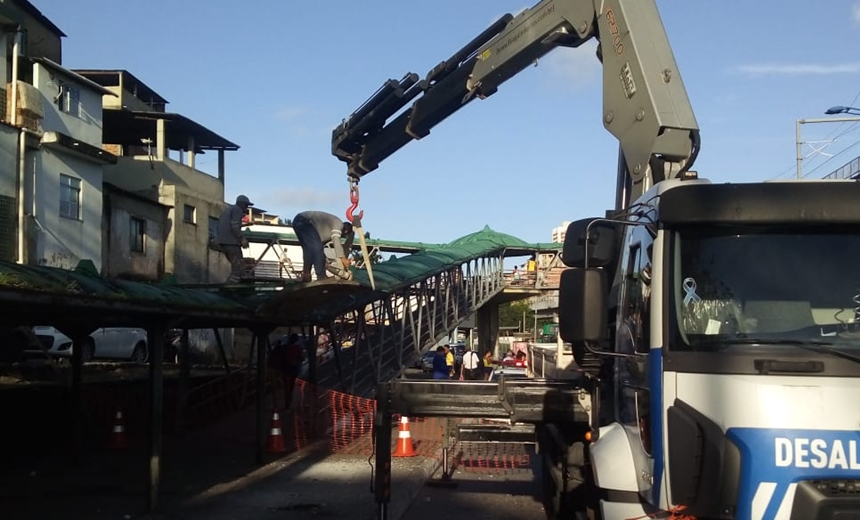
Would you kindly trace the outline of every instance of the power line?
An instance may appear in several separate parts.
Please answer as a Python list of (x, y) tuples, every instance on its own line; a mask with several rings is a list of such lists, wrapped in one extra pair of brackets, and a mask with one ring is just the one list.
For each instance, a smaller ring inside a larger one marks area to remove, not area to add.
[(842, 155), (854, 147), (860, 144), (860, 140), (857, 140), (839, 152), (830, 157), (818, 165), (814, 167), (803, 175), (804, 178), (818, 170), (834, 159)]

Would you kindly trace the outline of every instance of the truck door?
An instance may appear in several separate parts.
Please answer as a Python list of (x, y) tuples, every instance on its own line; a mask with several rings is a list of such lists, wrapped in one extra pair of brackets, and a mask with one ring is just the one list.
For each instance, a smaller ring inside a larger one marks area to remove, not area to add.
[(631, 356), (616, 359), (615, 372), (616, 418), (626, 429), (633, 455), (640, 492), (645, 499), (650, 501), (654, 484), (650, 412), (650, 390), (648, 386), (648, 355), (650, 348), (649, 334), (651, 257), (653, 238), (645, 225), (627, 226), (621, 266), (620, 291), (621, 298), (616, 321), (617, 330), (615, 344), (616, 351)]

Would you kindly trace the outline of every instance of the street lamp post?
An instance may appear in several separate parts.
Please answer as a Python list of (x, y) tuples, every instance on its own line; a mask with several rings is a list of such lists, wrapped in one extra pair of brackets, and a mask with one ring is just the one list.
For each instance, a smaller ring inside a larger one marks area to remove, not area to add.
[(844, 117), (825, 118), (803, 119), (796, 120), (796, 144), (797, 180), (802, 179), (802, 160), (803, 162), (801, 131), (801, 125), (805, 124), (818, 123), (853, 122), (860, 122), (860, 108), (841, 106), (834, 106), (824, 112), (829, 115), (838, 114), (855, 114)]
[(851, 107), (847, 106), (834, 106), (825, 111), (825, 114), (832, 115), (846, 113), (844, 114), (856, 115), (860, 115), (860, 108)]

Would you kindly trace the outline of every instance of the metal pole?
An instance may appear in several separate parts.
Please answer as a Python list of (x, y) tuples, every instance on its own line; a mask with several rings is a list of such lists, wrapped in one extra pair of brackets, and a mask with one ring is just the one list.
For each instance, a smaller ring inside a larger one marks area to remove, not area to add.
[(229, 362), (226, 353), (223, 341), (220, 332), (218, 328), (212, 328), (219, 351), (223, 365), (226, 374), (229, 375), (231, 371)]
[(301, 329), (302, 335), (307, 339), (305, 347), (307, 359), (308, 359), (308, 382), (312, 385), (316, 386), (318, 382), (317, 370), (318, 364), (318, 337), (316, 327), (312, 325), (308, 325), (306, 329), (302, 324)]
[(83, 406), (82, 379), (83, 352), (86, 347), (88, 335), (84, 333), (79, 333), (73, 336), (73, 343), (71, 360), (72, 362), (71, 386), (70, 391), (72, 404), (71, 408), (72, 416), (73, 461), (76, 465), (80, 463), (82, 459), (83, 447), (82, 419), (84, 411)]
[(391, 498), (391, 462), (392, 414), (391, 391), (388, 383), (384, 383), (377, 386), (377, 409), (374, 426), (375, 444), (376, 453), (375, 498), (377, 505), (377, 520), (388, 520), (388, 504)]
[(442, 465), (443, 473), (441, 479), (446, 480), (451, 479), (449, 462), (450, 432), (450, 418), (445, 416), (444, 422), (442, 442)]
[(147, 512), (151, 512), (156, 509), (161, 477), (160, 466), (162, 451), (163, 409), (163, 352), (165, 327), (160, 324), (154, 324), (147, 329), (150, 352), (150, 452), (148, 475)]
[(258, 463), (263, 463), (265, 455), (266, 439), (266, 411), (264, 408), (266, 395), (267, 371), (266, 362), (268, 335), (269, 331), (255, 330), (257, 355), (256, 360), (257, 383), (256, 396), (256, 430), (257, 444), (256, 459)]
[(803, 161), (802, 151), (801, 128), (802, 120), (796, 120), (796, 167), (797, 179), (802, 179), (802, 159)]
[(188, 382), (190, 378), (189, 337), (189, 332), (187, 328), (183, 328), (178, 352), (179, 370), (177, 385), (176, 424), (176, 431), (180, 436), (185, 434), (186, 417), (188, 404)]

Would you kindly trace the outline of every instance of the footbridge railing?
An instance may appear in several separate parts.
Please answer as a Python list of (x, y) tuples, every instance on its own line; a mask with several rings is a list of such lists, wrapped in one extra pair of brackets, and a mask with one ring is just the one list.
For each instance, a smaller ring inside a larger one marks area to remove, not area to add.
[[(500, 250), (455, 266), (385, 295), (381, 299), (340, 315), (331, 326), (332, 358), (319, 366), (317, 375), (320, 386), (338, 389), (354, 395), (371, 395), (378, 384), (398, 376), (406, 366), (420, 356), (422, 352), (450, 334), (475, 311), (503, 290), (505, 286), (503, 267), (504, 251)], [(351, 346), (343, 347), (345, 338), (351, 338)]]

